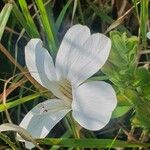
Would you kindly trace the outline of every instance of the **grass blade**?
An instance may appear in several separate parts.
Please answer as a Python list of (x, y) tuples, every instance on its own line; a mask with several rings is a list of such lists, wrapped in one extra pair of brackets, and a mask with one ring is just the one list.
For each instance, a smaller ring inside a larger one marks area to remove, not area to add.
[(22, 12), (27, 22), (27, 23), (32, 29), (33, 34), (37, 36), (38, 38), (39, 36), (39, 35), (36, 25), (34, 23), (32, 16), (31, 16), (29, 11), (27, 5), (26, 1), (22, 0), (19, 0), (19, 3), (22, 10)]
[(12, 4), (8, 3), (6, 4), (5, 5), (1, 13), (0, 14), (0, 40), (1, 40), (5, 27), (9, 18), (10, 14), (12, 10)]
[(40, 95), (41, 97), (41, 93), (35, 93), (37, 94), (33, 94), (29, 96), (26, 96), (24, 97), (11, 102), (9, 102), (4, 105), (5, 104), (0, 104), (0, 112), (4, 111), (4, 110), (12, 108), (18, 105), (22, 104), (31, 100), (33, 100), (39, 97)]
[(70, 5), (72, 1), (73, 0), (69, 0), (63, 8), (58, 17), (56, 21), (56, 28), (58, 31), (60, 27), (62, 22), (67, 10)]
[[(37, 142), (41, 144), (52, 145), (58, 145), (62, 147), (71, 147), (88, 148), (110, 148), (110, 146), (113, 147), (133, 147), (131, 148), (140, 147), (150, 147), (150, 143), (144, 143), (132, 142), (128, 142), (119, 140), (115, 140), (115, 141), (112, 139), (76, 139), (60, 138), (46, 138), (42, 139), (37, 139)], [(113, 142), (113, 146), (112, 144)]]
[(16, 147), (15, 143), (12, 142), (7, 135), (3, 134), (0, 132), (0, 139), (4, 141), (6, 142), (4, 143), (7, 143), (12, 149), (13, 150), (20, 150)]
[(13, 13), (21, 26), (25, 29), (26, 33), (28, 34), (30, 38), (38, 37), (38, 35), (36, 33), (32, 32), (34, 30), (30, 27), (32, 26), (29, 26), (21, 12), (18, 7), (16, 3), (13, 3)]
[(145, 47), (146, 47), (146, 43), (147, 37), (146, 36), (147, 32), (147, 28), (148, 16), (148, 0), (141, 0), (141, 4), (140, 7), (141, 5), (140, 10), (140, 30), (142, 38), (142, 42)]
[(52, 29), (52, 23), (50, 23), (48, 17), (44, 4), (42, 0), (37, 0), (36, 3), (40, 12), (40, 15), (42, 23), (45, 33), (47, 37), (47, 39), (50, 49), (51, 54), (54, 54), (56, 52), (57, 48), (56, 40), (54, 35), (54, 31)]

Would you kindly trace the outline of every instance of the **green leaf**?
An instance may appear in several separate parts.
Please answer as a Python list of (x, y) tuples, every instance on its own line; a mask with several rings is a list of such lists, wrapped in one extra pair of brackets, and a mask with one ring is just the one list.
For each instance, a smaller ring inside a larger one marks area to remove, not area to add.
[(150, 75), (149, 71), (145, 68), (143, 67), (139, 67), (141, 68), (137, 68), (134, 74), (134, 78), (133, 85), (137, 87), (139, 86), (143, 86), (149, 83), (150, 83)]
[(145, 99), (150, 100), (150, 73), (146, 68), (142, 67), (138, 68), (137, 68), (134, 74), (133, 87), (134, 85), (137, 89), (142, 95)]
[(47, 39), (50, 49), (51, 54), (52, 54), (56, 53), (57, 49), (56, 39), (54, 38), (57, 38), (53, 35), (55, 35), (52, 27), (52, 23), (49, 22), (48, 15), (45, 8), (44, 4), (42, 0), (37, 0), (35, 1), (37, 5), (40, 12), (40, 16), (41, 20), (45, 33), (47, 37)]
[(128, 50), (126, 46), (126, 44), (124, 38), (120, 32), (114, 31), (112, 32), (110, 32), (110, 36), (112, 43), (112, 49), (110, 53), (109, 60), (112, 63), (116, 66), (120, 68), (123, 68), (127, 66), (128, 64), (128, 59), (127, 54)]
[(113, 32), (110, 32), (110, 36), (113, 44), (112, 44), (114, 48), (115, 49), (119, 52), (122, 52), (124, 54), (129, 50), (126, 48), (126, 44), (124, 40), (121, 35), (122, 34), (116, 31)]
[(147, 84), (141, 87), (143, 95), (144, 98), (150, 101), (150, 81), (149, 84)]
[(135, 102), (139, 99), (138, 94), (135, 90), (127, 88), (127, 89), (124, 90), (124, 95), (130, 103), (131, 104), (137, 103)]
[(111, 39), (112, 43), (112, 47), (108, 60), (105, 64), (102, 70), (106, 75), (110, 77), (111, 82), (112, 82), (118, 87), (120, 91), (122, 91), (131, 85), (133, 81), (134, 76), (134, 72), (136, 68), (136, 63), (137, 45), (138, 41), (136, 36), (127, 37), (126, 33), (121, 33), (117, 31), (112, 31), (110, 34)]
[(13, 8), (12, 4), (9, 3), (5, 4), (5, 5), (2, 10), (0, 14), (0, 42), (2, 37), (2, 36), (6, 25), (9, 18), (10, 14), (12, 10), (12, 6)]
[(31, 100), (33, 100), (39, 97), (40, 96), (42, 95), (39, 93), (35, 93), (37, 94), (32, 94), (32, 95), (21, 98), (11, 102), (9, 102), (4, 105), (5, 104), (0, 104), (0, 112), (4, 111), (4, 110), (12, 108), (23, 103), (27, 102)]
[(136, 101), (135, 105), (136, 109), (136, 117), (135, 115), (136, 118), (139, 122), (141, 126), (147, 129), (150, 129), (150, 101), (140, 98)]
[(128, 37), (127, 37), (126, 33), (123, 33), (123, 34), (119, 32), (115, 31), (111, 32), (110, 31), (110, 35), (112, 42), (112, 50), (110, 54), (110, 58), (111, 58), (113, 63), (118, 66), (120, 65), (121, 68), (128, 65), (132, 65), (132, 67), (135, 62), (137, 51), (138, 42), (138, 38), (134, 36)]
[(115, 110), (114, 110), (112, 114), (112, 118), (117, 118), (122, 116), (126, 114), (132, 107), (130, 106), (117, 106)]
[(19, 3), (22, 10), (22, 14), (23, 14), (27, 22), (27, 23), (32, 29), (33, 34), (37, 36), (35, 37), (39, 37), (39, 35), (36, 25), (34, 23), (32, 16), (31, 16), (27, 6), (27, 4), (25, 0), (19, 0)]
[(69, 0), (63, 8), (58, 17), (55, 24), (56, 24), (56, 29), (59, 30), (61, 24), (66, 13), (66, 12), (72, 1), (73, 0)]
[(16, 147), (15, 143), (12, 142), (7, 135), (3, 134), (0, 132), (0, 139), (4, 141), (6, 142), (4, 143), (7, 143), (12, 149), (13, 150), (18, 150), (20, 149)]
[(63, 138), (45, 138), (43, 139), (37, 139), (36, 141), (41, 144), (50, 145), (58, 145), (62, 147), (72, 147), (76, 148), (74, 147), (85, 148), (108, 148), (112, 147), (110, 148), (117, 147), (133, 147), (131, 148), (136, 147), (150, 147), (150, 143), (144, 143), (132, 142), (128, 142), (119, 140), (109, 139), (71, 139), (65, 138), (67, 139)]
[[(57, 31), (57, 29), (55, 25), (54, 17), (53, 10), (53, 5), (52, 7), (51, 3), (47, 3), (49, 4), (45, 5), (45, 7), (47, 14), (48, 20), (50, 24), (51, 30), (52, 30), (56, 45), (58, 45)], [(44, 1), (45, 3), (47, 2), (45, 1)]]
[(146, 35), (147, 33), (147, 29), (148, 15), (148, 11), (149, 5), (148, 7), (149, 1), (147, 0), (141, 0), (140, 7), (140, 26), (141, 36), (143, 45), (146, 47), (147, 42), (146, 44), (147, 39)]
[(31, 38), (38, 37), (37, 33), (33, 32), (32, 33), (33, 29), (26, 21), (23, 15), (22, 14), (22, 13), (19, 9), (16, 3), (14, 1), (13, 6), (13, 13), (17, 19), (20, 24), (18, 24), (22, 26), (22, 28), (24, 28), (26, 32), (30, 37)]
[(118, 106), (124, 106), (131, 107), (132, 101), (133, 100), (128, 100), (131, 98), (129, 98), (123, 93), (120, 92), (117, 94)]

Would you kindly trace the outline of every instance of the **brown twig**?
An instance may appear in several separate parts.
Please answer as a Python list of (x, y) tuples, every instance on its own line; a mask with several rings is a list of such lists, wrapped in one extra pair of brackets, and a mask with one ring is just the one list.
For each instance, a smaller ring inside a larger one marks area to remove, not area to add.
[[(21, 33), (17, 32), (10, 28), (6, 26), (5, 29), (5, 31), (10, 32), (14, 34), (19, 36), (20, 34)], [(28, 37), (23, 35), (22, 37), (26, 39), (26, 40), (30, 40), (29, 39)]]
[[(108, 27), (105, 33), (106, 34), (110, 31), (118, 26), (123, 22), (125, 18), (135, 7), (134, 5), (133, 7), (132, 7), (129, 9), (121, 16)], [(139, 3), (141, 2), (137, 2), (137, 6)]]
[[(22, 85), (26, 82), (28, 81), (25, 77), (23, 78), (16, 83), (10, 85), (10, 87), (6, 89), (6, 97), (17, 88)], [(2, 98), (4, 93), (1, 93), (0, 96), (0, 104), (2, 102), (3, 98)]]

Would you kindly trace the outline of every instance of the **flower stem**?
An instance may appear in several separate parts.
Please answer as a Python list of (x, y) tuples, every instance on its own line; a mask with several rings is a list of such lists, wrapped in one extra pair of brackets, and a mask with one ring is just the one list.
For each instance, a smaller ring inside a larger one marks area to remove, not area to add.
[(80, 135), (78, 127), (76, 123), (72, 117), (71, 113), (69, 113), (68, 116), (68, 120), (70, 124), (70, 126), (72, 130), (73, 134), (76, 139), (79, 139), (80, 137)]
[[(77, 125), (73, 118), (72, 117), (71, 113), (70, 112), (67, 116), (67, 118), (69, 122), (71, 129), (75, 139), (79, 139), (80, 137), (80, 132), (79, 134), (80, 130)], [(76, 150), (80, 150), (77, 146)]]

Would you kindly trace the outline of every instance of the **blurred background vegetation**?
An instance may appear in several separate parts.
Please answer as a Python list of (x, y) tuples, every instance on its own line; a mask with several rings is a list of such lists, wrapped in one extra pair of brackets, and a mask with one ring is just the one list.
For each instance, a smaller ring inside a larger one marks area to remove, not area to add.
[[(74, 149), (74, 147), (83, 148), (118, 149), (130, 149), (149, 149), (150, 145), (150, 71), (150, 40), (145, 36), (150, 30), (150, 23), (149, 19), (150, 9), (150, 5), (149, 0), (63, 0), (0, 0), (0, 7), (0, 57), (0, 124), (8, 122), (13, 123), (18, 125), (27, 112), (38, 103), (48, 97), (53, 97), (52, 93), (42, 92), (46, 90), (32, 78), (25, 67), (24, 52), (24, 47), (31, 38), (41, 38), (45, 45), (55, 60), (55, 57), (61, 41), (68, 28), (75, 24), (81, 24), (86, 25), (90, 28), (92, 33), (97, 32), (103, 33), (110, 37), (112, 41), (112, 49), (108, 60), (104, 67), (94, 76), (89, 80), (105, 80), (113, 85), (116, 91), (118, 100), (118, 105), (112, 116), (112, 119), (108, 125), (100, 131), (92, 132), (82, 129), (80, 133), (81, 139), (74, 139), (68, 120), (64, 119), (53, 128), (47, 139), (39, 139), (38, 142), (42, 144), (43, 149)], [(25, 149), (24, 145), (15, 140), (15, 135), (11, 132), (4, 133), (0, 133), (0, 150), (11, 149)]]

